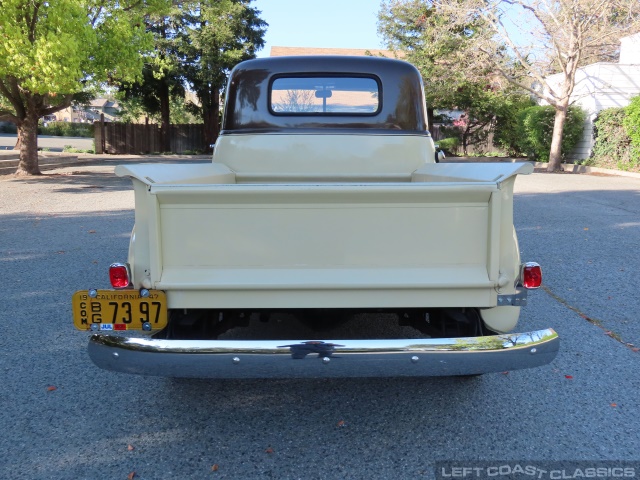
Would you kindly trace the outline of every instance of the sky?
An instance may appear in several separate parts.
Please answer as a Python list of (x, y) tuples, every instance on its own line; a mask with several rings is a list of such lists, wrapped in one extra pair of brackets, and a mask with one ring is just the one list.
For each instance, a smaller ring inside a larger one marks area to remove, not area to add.
[(271, 46), (373, 49), (384, 48), (377, 34), (377, 16), (380, 6), (380, 0), (324, 0), (320, 2), (307, 2), (300, 0), (255, 0), (250, 4), (262, 12), (260, 16), (269, 24), (265, 37), (265, 46), (256, 56), (261, 57), (269, 56)]

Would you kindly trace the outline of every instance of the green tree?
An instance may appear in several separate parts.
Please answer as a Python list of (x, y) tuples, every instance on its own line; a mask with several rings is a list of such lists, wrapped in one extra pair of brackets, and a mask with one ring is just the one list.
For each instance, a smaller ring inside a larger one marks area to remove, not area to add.
[[(465, 24), (452, 24), (447, 16), (439, 7), (439, 2), (432, 0), (391, 0), (382, 2), (378, 16), (378, 31), (387, 43), (387, 47), (417, 67), (425, 80), (425, 88), (429, 117), (429, 125), (433, 125), (433, 108), (463, 110), (468, 121), (463, 129), (463, 144), (473, 131), (480, 131), (483, 125), (490, 123), (486, 110), (487, 105), (494, 102), (498, 93), (501, 89), (496, 85), (491, 64), (482, 61), (474, 52), (476, 37), (485, 31), (486, 27), (481, 19), (471, 19)], [(499, 52), (499, 46), (494, 47)]]
[(171, 121), (171, 104), (179, 99), (184, 100), (185, 90), (182, 78), (175, 67), (162, 68), (156, 62), (150, 61), (145, 64), (142, 73), (142, 80), (134, 83), (122, 85), (118, 96), (128, 114), (125, 118), (131, 121), (138, 121), (140, 117), (148, 117), (160, 122), (162, 131), (161, 140), (161, 148), (163, 152), (167, 152), (171, 149), (169, 145), (170, 137), (168, 132)]
[[(155, 113), (150, 113), (148, 106), (143, 104), (143, 99), (139, 97), (124, 98), (123, 93), (117, 95), (121, 111), (119, 115), (119, 121), (127, 123), (137, 123), (146, 118), (157, 123), (161, 123), (160, 110), (155, 110)], [(169, 124), (195, 124), (202, 123), (201, 119), (192, 113), (193, 108), (190, 102), (185, 96), (179, 95), (172, 95), (169, 100), (170, 110)], [(157, 99), (155, 101), (157, 108)]]
[[(486, 34), (474, 36), (474, 55), (493, 65), (495, 71), (508, 81), (546, 102), (554, 108), (554, 124), (550, 147), (548, 171), (559, 170), (562, 157), (562, 146), (563, 132), (576, 82), (576, 72), (580, 67), (603, 58), (610, 58), (618, 48), (620, 38), (640, 31), (640, 2), (636, 0), (516, 0), (438, 0), (438, 8), (446, 15), (452, 27), (456, 25), (462, 27), (480, 19), (487, 28)], [(506, 52), (520, 68), (516, 69), (504, 69), (505, 50), (496, 50), (496, 37), (508, 47)], [(548, 79), (552, 73), (558, 73), (560, 78), (553, 82)]]
[[(205, 125), (206, 144), (213, 144), (218, 135), (219, 127), (220, 93), (226, 82), (228, 72), (239, 62), (254, 57), (257, 50), (263, 46), (266, 23), (259, 16), (260, 12), (249, 6), (250, 0), (216, 0), (184, 1), (174, 0), (173, 7), (161, 16), (151, 16), (147, 18), (147, 29), (154, 37), (154, 54), (146, 60), (142, 81), (122, 87), (124, 104), (133, 112), (138, 111), (152, 118), (159, 118), (164, 129), (168, 129), (172, 106), (180, 106), (184, 118), (190, 114), (200, 117)], [(198, 102), (185, 101), (185, 88), (187, 84), (197, 96)], [(163, 135), (168, 142), (168, 135)]]
[(181, 31), (184, 27), (183, 16), (183, 3), (179, 0), (170, 0), (171, 4), (169, 8), (160, 12), (146, 16), (145, 21), (147, 32), (153, 36), (154, 42), (153, 53), (146, 57), (141, 79), (132, 83), (121, 84), (119, 97), (125, 105), (141, 108), (144, 116), (159, 120), (162, 132), (161, 139), (161, 151), (170, 151), (169, 126), (171, 122), (171, 104), (180, 98), (184, 100), (185, 92), (184, 81), (180, 70), (183, 59), (180, 52)]
[(142, 21), (145, 14), (164, 7), (162, 0), (101, 0), (0, 0), (0, 94), (3, 98), (0, 108), (0, 119), (17, 124), (20, 147), (20, 162), (16, 173), (26, 175), (39, 174), (37, 150), (37, 126), (39, 118), (68, 107), (77, 95), (97, 84), (119, 80), (133, 81), (141, 72), (143, 63), (142, 54), (151, 49), (152, 43)]
[(206, 144), (213, 144), (218, 136), (219, 130), (220, 93), (232, 68), (241, 61), (255, 57), (256, 51), (263, 47), (267, 23), (259, 17), (260, 11), (249, 6), (250, 0), (203, 0), (183, 4), (183, 10), (185, 27), (181, 44), (185, 60), (182, 71), (185, 79), (198, 97), (199, 104), (196, 108), (205, 126)]
[[(485, 143), (491, 131), (495, 128), (497, 119), (506, 115), (512, 105), (524, 100), (522, 89), (513, 87), (499, 76), (496, 69), (496, 63), (505, 71), (515, 70), (516, 66), (506, 53), (505, 46), (492, 40), (489, 26), (484, 19), (467, 17), (465, 22), (451, 22), (449, 13), (441, 8), (441, 2), (433, 0), (390, 0), (382, 2), (378, 18), (378, 31), (386, 41), (388, 47), (413, 64), (419, 69), (425, 81), (425, 94), (428, 106), (429, 124), (433, 124), (433, 109), (463, 111), (462, 116), (454, 122), (454, 128), (444, 129), (452, 133), (462, 146), (463, 152), (468, 154), (468, 146)], [(484, 55), (478, 55), (477, 48), (480, 41), (484, 44), (490, 44), (495, 56), (490, 62)]]
[(486, 143), (491, 132), (495, 130), (497, 119), (508, 110), (510, 105), (522, 97), (511, 89), (503, 89), (501, 85), (484, 84), (477, 82), (469, 82), (458, 87), (457, 91), (451, 98), (451, 103), (444, 107), (464, 112), (461, 117), (452, 123), (457, 130), (464, 154), (468, 155), (468, 147)]

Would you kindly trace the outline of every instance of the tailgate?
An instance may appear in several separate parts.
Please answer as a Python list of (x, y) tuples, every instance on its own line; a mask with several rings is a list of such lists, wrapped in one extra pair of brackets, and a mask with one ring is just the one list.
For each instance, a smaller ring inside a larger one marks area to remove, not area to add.
[[(170, 308), (356, 308), (494, 306), (500, 265), (500, 247), (507, 241), (512, 242), (512, 197), (503, 198), (504, 186), (492, 179), (454, 181), (449, 172), (440, 179), (429, 172), (430, 178), (409, 183), (289, 184), (199, 184), (183, 185), (151, 184), (144, 187), (145, 201), (136, 196), (136, 235), (148, 243), (151, 283), (156, 288), (167, 291)], [(144, 217), (149, 233), (139, 235), (139, 217)]]

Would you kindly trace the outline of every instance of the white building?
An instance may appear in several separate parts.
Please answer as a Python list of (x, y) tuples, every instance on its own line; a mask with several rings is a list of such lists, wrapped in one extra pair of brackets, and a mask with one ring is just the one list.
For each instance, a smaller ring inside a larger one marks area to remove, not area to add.
[[(640, 94), (640, 33), (621, 39), (621, 49), (618, 63), (612, 63), (600, 62), (583, 67), (578, 70), (576, 76), (576, 84), (571, 100), (573, 104), (581, 106), (588, 114), (582, 139), (568, 157), (572, 160), (584, 159), (590, 156), (593, 145), (593, 122), (600, 111), (604, 109), (628, 106), (631, 98)], [(562, 82), (562, 73), (546, 78), (551, 85)]]

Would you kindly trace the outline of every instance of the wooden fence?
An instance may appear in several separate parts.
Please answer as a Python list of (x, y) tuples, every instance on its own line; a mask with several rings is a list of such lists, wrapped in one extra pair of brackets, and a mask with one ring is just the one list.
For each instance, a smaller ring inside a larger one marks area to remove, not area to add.
[[(130, 124), (106, 122), (95, 122), (95, 146), (97, 154), (139, 154), (168, 153), (162, 152), (161, 131), (160, 126), (155, 124)], [(170, 149), (171, 153), (200, 152), (206, 151), (207, 147), (204, 137), (204, 124), (176, 124), (170, 126), (169, 133)]]
[[(494, 137), (493, 131), (490, 131), (485, 140), (477, 144), (468, 146), (467, 151), (468, 155), (475, 155), (493, 152), (501, 152), (502, 150), (501, 146), (496, 146), (493, 141)], [(441, 130), (441, 125), (437, 124), (432, 127), (434, 143), (438, 144), (438, 140), (444, 139), (446, 137)], [(460, 137), (460, 145), (452, 150), (450, 153), (456, 155), (460, 156), (464, 155)]]

